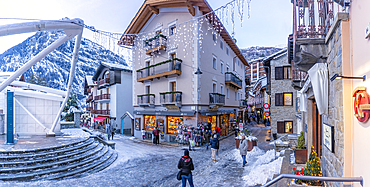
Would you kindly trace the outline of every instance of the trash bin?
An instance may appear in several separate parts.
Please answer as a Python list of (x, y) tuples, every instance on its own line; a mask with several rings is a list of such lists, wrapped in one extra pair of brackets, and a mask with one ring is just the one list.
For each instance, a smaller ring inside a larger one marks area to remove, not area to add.
[(240, 141), (240, 139), (235, 139), (236, 141), (236, 149), (239, 149)]

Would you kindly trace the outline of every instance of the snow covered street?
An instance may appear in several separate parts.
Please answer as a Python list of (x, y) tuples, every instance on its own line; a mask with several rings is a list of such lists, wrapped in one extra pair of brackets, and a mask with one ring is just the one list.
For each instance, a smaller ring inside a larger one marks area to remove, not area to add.
[[(176, 175), (178, 171), (177, 164), (183, 153), (182, 147), (162, 145), (151, 145), (138, 141), (133, 141), (131, 137), (120, 135), (116, 135), (114, 140), (119, 157), (111, 166), (100, 172), (78, 178), (74, 178), (55, 181), (19, 182), (0, 182), (1, 186), (81, 186), (177, 186), (181, 186), (181, 181), (176, 180)], [(219, 156), (217, 158), (218, 162), (211, 161), (211, 149), (206, 150), (205, 146), (199, 148), (195, 151), (190, 151), (190, 155), (193, 159), (195, 169), (193, 173), (194, 186), (254, 186), (265, 183), (267, 179), (280, 172), (282, 158), (275, 159), (275, 154), (274, 150), (266, 151), (257, 147), (248, 153), (247, 158), (248, 164), (242, 168), (242, 159), (239, 153), (239, 150), (235, 149), (235, 141), (233, 135), (220, 142)], [(254, 135), (259, 137), (259, 133), (266, 134), (265, 130), (258, 128), (260, 132), (255, 131)], [(261, 146), (268, 143), (263, 142), (258, 142)]]

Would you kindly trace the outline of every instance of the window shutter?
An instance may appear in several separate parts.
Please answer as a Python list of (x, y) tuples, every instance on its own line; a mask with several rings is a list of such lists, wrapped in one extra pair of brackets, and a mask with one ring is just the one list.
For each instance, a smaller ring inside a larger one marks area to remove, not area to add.
[(278, 121), (277, 124), (277, 133), (285, 133), (285, 125), (283, 121)]
[(275, 67), (275, 80), (283, 80), (284, 74), (284, 72), (283, 74), (284, 70), (283, 67)]
[(284, 105), (283, 100), (283, 93), (275, 93), (275, 106), (283, 106)]

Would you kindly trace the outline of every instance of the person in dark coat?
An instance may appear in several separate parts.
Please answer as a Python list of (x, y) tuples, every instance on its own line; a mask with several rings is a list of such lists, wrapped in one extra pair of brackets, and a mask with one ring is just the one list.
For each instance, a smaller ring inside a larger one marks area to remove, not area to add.
[(189, 151), (187, 150), (184, 151), (184, 156), (181, 157), (178, 163), (178, 169), (181, 169), (182, 187), (186, 187), (186, 178), (189, 182), (189, 185), (192, 187), (194, 187), (192, 178), (192, 174), (191, 171), (194, 170), (194, 166), (192, 160), (192, 159), (189, 155)]
[(209, 130), (206, 130), (205, 134), (204, 135), (206, 145), (206, 149), (208, 150), (209, 142), (210, 144), (211, 132), (210, 134)]
[(219, 140), (217, 139), (217, 135), (215, 134), (213, 139), (211, 140), (210, 145), (211, 143), (212, 156), (212, 160), (216, 162), (217, 162), (216, 157), (217, 151), (218, 153), (219, 145)]
[(155, 145), (156, 144), (159, 144), (159, 138), (160, 130), (157, 128), (155, 128), (154, 133), (156, 141)]

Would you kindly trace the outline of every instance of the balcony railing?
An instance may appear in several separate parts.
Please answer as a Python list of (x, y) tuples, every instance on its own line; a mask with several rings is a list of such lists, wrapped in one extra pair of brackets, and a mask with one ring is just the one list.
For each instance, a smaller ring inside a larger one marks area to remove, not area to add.
[(155, 103), (155, 95), (153, 94), (145, 94), (143, 95), (137, 95), (137, 102), (139, 106), (143, 107), (147, 106), (152, 107), (154, 107)]
[(99, 95), (94, 97), (96, 99), (93, 99), (97, 101), (106, 100), (110, 100), (110, 94), (101, 94), (103, 95)]
[(148, 55), (152, 55), (152, 53), (157, 52), (159, 52), (159, 50), (166, 50), (167, 44), (167, 37), (161, 34), (158, 34), (152, 38), (149, 39), (144, 41), (144, 49), (146, 50), (146, 54)]
[(248, 106), (247, 100), (239, 100), (239, 106), (240, 108), (244, 108)]
[(182, 103), (182, 92), (176, 91), (174, 92), (168, 92), (160, 93), (160, 101), (161, 105), (170, 105), (172, 104), (177, 106), (180, 107)]
[(177, 58), (173, 59), (172, 59), (161, 62), (144, 68), (137, 70), (137, 80), (138, 82), (142, 82), (146, 80), (151, 80), (155, 78), (166, 77), (170, 75), (175, 75), (173, 74), (181, 75), (181, 64), (182, 60)]
[(242, 89), (242, 80), (236, 76), (236, 75), (231, 72), (226, 72), (225, 75), (225, 84), (229, 84), (231, 86), (235, 87), (239, 89)]
[(296, 38), (325, 38), (325, 37), (333, 23), (335, 14), (338, 12), (343, 11), (342, 5), (338, 4), (334, 5), (334, 0), (292, 0), (294, 5), (293, 14), (293, 21), (295, 21), (293, 26), (296, 33)]
[(94, 110), (94, 114), (106, 115), (110, 115), (110, 110)]
[(99, 80), (99, 81), (98, 85), (99, 83), (99, 87), (102, 86), (108, 85), (110, 80), (108, 79), (110, 78), (106, 78)]
[(92, 99), (93, 101), (93, 96), (91, 95), (90, 94), (86, 100), (87, 103), (91, 101)]
[(225, 95), (217, 93), (210, 93), (209, 96), (209, 103), (211, 107), (215, 105), (223, 106), (225, 103)]
[(307, 74), (306, 72), (298, 70), (299, 69), (293, 69), (292, 72), (293, 73), (292, 80), (295, 81), (303, 81), (305, 78)]
[(93, 107), (86, 107), (87, 112), (88, 111), (92, 111), (93, 109)]

